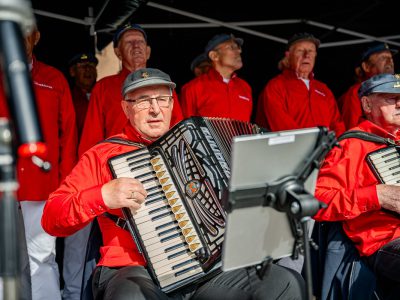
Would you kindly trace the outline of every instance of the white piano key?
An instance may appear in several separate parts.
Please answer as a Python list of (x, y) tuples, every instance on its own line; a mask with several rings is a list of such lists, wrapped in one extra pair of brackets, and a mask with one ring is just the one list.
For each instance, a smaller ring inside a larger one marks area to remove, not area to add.
[(168, 235), (168, 232), (172, 232), (174, 228), (175, 231), (180, 231), (180, 229), (179, 227), (175, 222), (164, 227), (159, 230), (155, 230), (148, 232), (145, 234), (144, 235), (141, 231), (141, 237), (143, 241), (149, 240), (149, 239), (157, 237), (160, 240), (163, 236)]
[[(185, 253), (179, 256), (173, 257), (175, 258), (163, 260), (156, 263), (152, 264), (154, 270), (157, 276), (161, 275), (167, 272), (172, 272), (172, 271), (176, 272), (178, 270), (182, 268), (183, 269), (193, 263), (193, 262), (190, 261), (196, 257), (192, 254), (193, 255), (187, 255), (191, 252)], [(173, 269), (174, 266), (177, 266), (182, 263), (182, 264), (181, 268)], [(196, 261), (197, 265), (200, 262)], [(183, 263), (188, 262), (185, 264)]]
[(184, 237), (180, 236), (165, 242), (164, 243), (154, 244), (148, 247), (146, 247), (146, 251), (147, 251), (149, 257), (152, 257), (164, 252), (166, 248), (176, 245), (184, 244), (186, 243), (183, 238)]
[(150, 246), (156, 244), (162, 245), (163, 244), (161, 241), (163, 238), (163, 241), (167, 241), (169, 239), (174, 239), (180, 236), (181, 234), (181, 230), (177, 229), (173, 230), (175, 231), (170, 232), (167, 234), (160, 237), (161, 236), (157, 236), (144, 240), (142, 239), (146, 249)]
[(394, 159), (400, 156), (399, 155), (397, 152), (393, 152), (395, 153), (392, 153), (383, 157), (378, 158), (374, 159), (372, 159), (375, 165), (377, 165), (383, 163), (384, 163), (391, 160), (392, 159)]
[(188, 249), (186, 245), (182, 244), (180, 245), (176, 245), (176, 248), (173, 249), (167, 252), (163, 252), (158, 255), (152, 257), (151, 260), (151, 261), (153, 264), (159, 261), (164, 260), (168, 258), (168, 256), (175, 254), (183, 250), (187, 250)]
[(192, 267), (196, 266), (197, 268), (191, 270), (179, 276), (175, 276), (175, 272), (167, 273), (157, 277), (159, 281), (161, 288), (163, 288), (173, 284), (177, 282), (179, 282), (185, 279), (198, 274), (203, 273), (203, 272), (200, 266), (194, 263), (193, 265), (188, 267)]
[(159, 230), (157, 227), (162, 226), (165, 224), (176, 221), (173, 215), (170, 215), (166, 217), (153, 222), (145, 222), (138, 224), (136, 224), (139, 232), (140, 232), (141, 235), (145, 235), (146, 233)]

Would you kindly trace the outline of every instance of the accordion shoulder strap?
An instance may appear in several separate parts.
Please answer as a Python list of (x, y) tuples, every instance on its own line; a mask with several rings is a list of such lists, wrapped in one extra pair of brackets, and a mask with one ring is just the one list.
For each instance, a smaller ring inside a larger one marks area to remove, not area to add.
[(124, 145), (133, 146), (135, 146), (141, 148), (142, 148), (146, 145), (140, 143), (134, 142), (123, 138), (117, 137), (110, 137), (98, 143), (108, 143), (106, 142), (120, 144)]
[(395, 141), (392, 139), (388, 138), (384, 138), (375, 134), (357, 130), (351, 130), (344, 133), (340, 136), (338, 137), (338, 141), (341, 141), (348, 138), (357, 138), (365, 141), (390, 145), (397, 145)]
[[(138, 143), (125, 139), (118, 137), (112, 137), (104, 140), (98, 143), (108, 143), (106, 142), (131, 146), (135, 146), (139, 148), (142, 148), (146, 146), (144, 144)], [(128, 230), (126, 226), (126, 220), (110, 213), (106, 211), (103, 215), (108, 218), (112, 220), (117, 226), (123, 229)]]

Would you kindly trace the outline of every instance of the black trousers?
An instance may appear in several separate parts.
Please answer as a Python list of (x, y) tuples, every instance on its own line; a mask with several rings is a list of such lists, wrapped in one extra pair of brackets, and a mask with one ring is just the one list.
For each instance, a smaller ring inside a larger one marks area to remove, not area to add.
[(152, 280), (147, 270), (143, 267), (125, 267), (119, 268), (97, 267), (94, 273), (93, 282), (93, 293), (96, 300), (105, 299), (103, 300), (153, 299), (184, 300), (188, 299), (199, 300), (203, 299), (212, 300), (230, 299), (234, 300), (259, 299), (305, 299), (305, 286), (304, 281), (300, 274), (293, 270), (276, 265), (272, 265), (261, 281), (254, 268), (240, 269), (221, 273), (209, 280), (201, 284), (194, 284), (174, 294), (166, 295), (155, 284)]
[(373, 271), (376, 274), (378, 287), (381, 292), (383, 299), (399, 299), (400, 291), (400, 237), (390, 242), (382, 247), (372, 255), (364, 259), (368, 265)]

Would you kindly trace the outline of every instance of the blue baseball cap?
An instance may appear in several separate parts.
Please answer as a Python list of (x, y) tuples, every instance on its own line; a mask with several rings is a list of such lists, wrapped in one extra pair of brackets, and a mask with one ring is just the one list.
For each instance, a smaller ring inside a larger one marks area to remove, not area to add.
[(362, 53), (361, 58), (361, 62), (367, 61), (372, 54), (378, 53), (384, 51), (389, 51), (394, 55), (398, 53), (398, 50), (392, 49), (389, 48), (388, 44), (381, 42), (377, 43), (375, 43), (369, 47)]
[(232, 40), (236, 42), (239, 46), (242, 46), (243, 44), (243, 39), (235, 37), (233, 34), (229, 34), (223, 33), (222, 34), (218, 34), (216, 35), (212, 38), (210, 40), (207, 44), (204, 52), (207, 57), (208, 57), (209, 52), (213, 50), (219, 45), (224, 42)]
[(191, 63), (190, 68), (193, 73), (194, 69), (202, 63), (209, 60), (206, 54), (204, 53), (202, 53), (195, 57)]
[(146, 41), (147, 43), (147, 35), (143, 28), (140, 25), (136, 24), (128, 23), (119, 27), (118, 27), (113, 37), (113, 44), (114, 48), (117, 48), (118, 47), (118, 43), (120, 39), (123, 34), (124, 33), (129, 30), (135, 30), (139, 31), (143, 34), (144, 38)]
[(70, 67), (78, 63), (91, 62), (96, 64), (97, 66), (98, 62), (98, 59), (91, 53), (79, 53), (72, 57), (68, 62), (68, 66)]
[(158, 69), (150, 68), (143, 68), (133, 72), (129, 74), (125, 80), (122, 89), (122, 93), (124, 97), (128, 93), (140, 88), (149, 86), (160, 85), (164, 85), (174, 89), (176, 85), (171, 79), (169, 75)]
[(305, 32), (300, 32), (302, 33), (297, 33), (292, 36), (288, 41), (286, 47), (287, 50), (294, 44), (301, 41), (309, 41), (315, 44), (316, 48), (318, 49), (320, 45), (320, 40), (318, 39), (313, 35), (309, 33)]
[(362, 83), (358, 91), (358, 95), (360, 99), (364, 96), (367, 96), (373, 93), (383, 93), (396, 94), (400, 94), (400, 74), (391, 75), (393, 74), (380, 74), (372, 77)]

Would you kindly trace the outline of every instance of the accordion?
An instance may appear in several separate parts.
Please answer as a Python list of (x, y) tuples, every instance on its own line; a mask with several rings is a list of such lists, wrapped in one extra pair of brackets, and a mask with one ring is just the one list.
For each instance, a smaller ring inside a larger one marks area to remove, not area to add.
[(374, 151), (367, 155), (367, 161), (375, 175), (381, 183), (395, 185), (399, 185), (400, 181), (400, 162), (399, 147), (395, 146), (391, 146)]
[(128, 177), (135, 178), (142, 182), (148, 194), (144, 203), (134, 216), (127, 207), (122, 209), (132, 236), (146, 260), (149, 272), (162, 291), (169, 293), (189, 284), (203, 280), (212, 274), (220, 271), (221, 250), (224, 234), (226, 214), (222, 206), (221, 201), (228, 188), (230, 173), (230, 163), (231, 143), (233, 136), (255, 134), (262, 131), (258, 126), (247, 122), (218, 118), (192, 117), (177, 124), (158, 140), (149, 146), (113, 157), (108, 162), (114, 177)]

